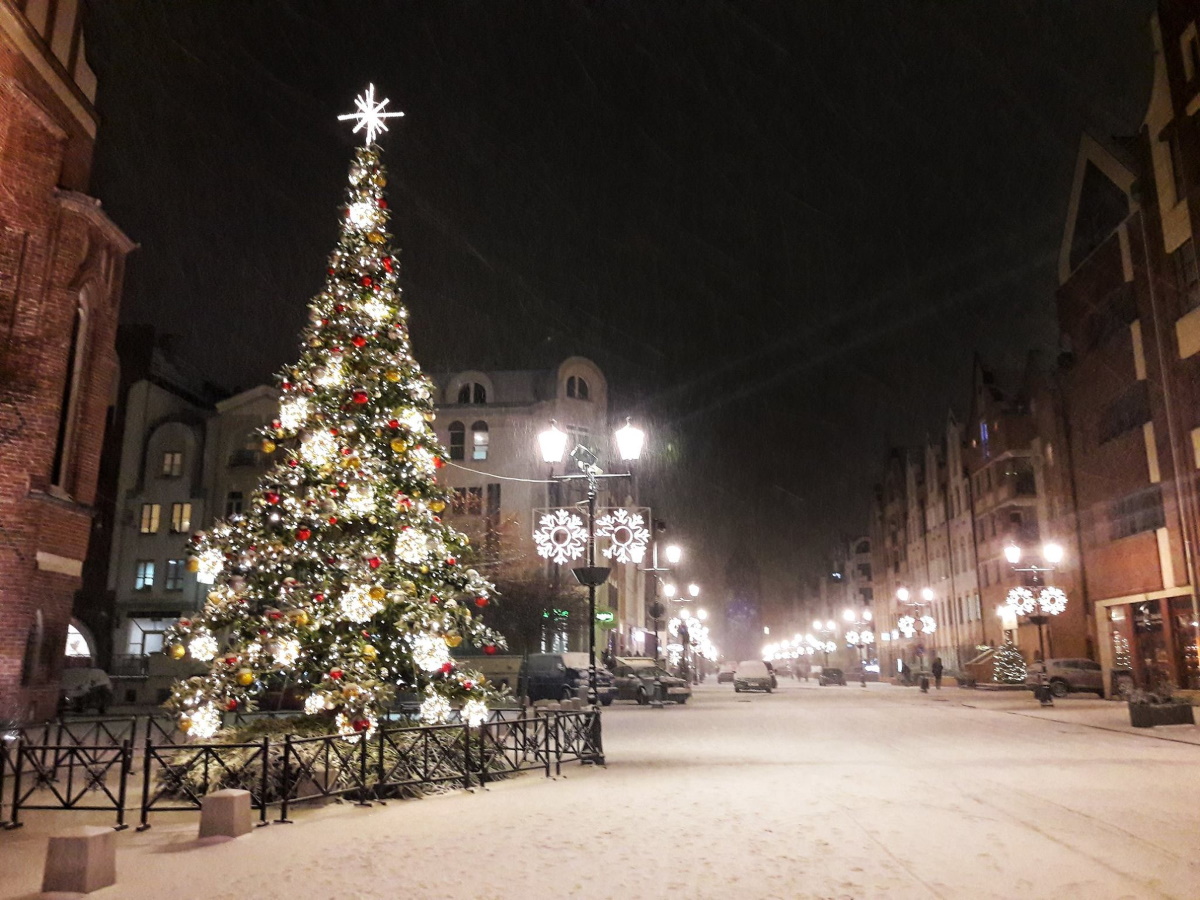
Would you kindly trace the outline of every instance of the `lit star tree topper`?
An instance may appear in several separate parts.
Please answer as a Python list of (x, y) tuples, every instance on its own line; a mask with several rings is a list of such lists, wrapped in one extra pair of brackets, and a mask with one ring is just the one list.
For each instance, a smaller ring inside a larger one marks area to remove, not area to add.
[(384, 120), (393, 117), (401, 117), (405, 114), (401, 111), (384, 111), (390, 99), (375, 101), (373, 84), (369, 84), (367, 90), (355, 99), (356, 112), (338, 116), (339, 121), (354, 119), (356, 123), (352, 132), (356, 133), (365, 129), (364, 140), (365, 146), (374, 143), (377, 136), (388, 129)]
[(168, 654), (206, 664), (207, 673), (176, 683), (167, 705), (179, 713), (181, 727), (194, 738), (207, 739), (219, 728), (222, 712), (252, 709), (267, 692), (296, 691), (308, 715), (327, 717), (334, 729), (350, 737), (370, 733), (398, 690), (422, 696), (422, 719), (441, 722), (456, 705), (471, 724), (481, 722), (493, 693), (480, 674), (456, 668), (448, 650), (464, 642), (490, 654), (505, 643), (474, 614), (489, 604), (493, 586), (462, 562), (469, 541), (442, 521), (448, 495), (436, 478), (445, 454), (431, 426), (434, 415), (433, 387), (411, 353), (406, 310), (400, 301), (399, 264), (390, 247), (384, 169), (373, 139), (383, 111), (370, 88), (359, 104), (369, 143), (355, 150), (337, 246), (328, 260), (326, 284), (311, 301), (298, 359), (279, 374), (279, 417), (262, 431), (262, 449), (268, 465), (246, 511), (193, 536), (188, 566), (209, 588), (203, 609), (171, 627), (164, 643)]

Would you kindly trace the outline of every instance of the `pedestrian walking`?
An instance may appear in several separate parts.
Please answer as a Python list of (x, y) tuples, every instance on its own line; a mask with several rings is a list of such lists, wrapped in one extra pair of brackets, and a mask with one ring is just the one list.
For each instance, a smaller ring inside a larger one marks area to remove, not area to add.
[(911, 668), (908, 666), (907, 661), (901, 661), (901, 676), (903, 684), (909, 685), (913, 684)]
[(936, 657), (931, 666), (931, 671), (934, 677), (935, 687), (936, 689), (940, 690), (943, 673), (944, 669), (942, 661), (940, 657)]

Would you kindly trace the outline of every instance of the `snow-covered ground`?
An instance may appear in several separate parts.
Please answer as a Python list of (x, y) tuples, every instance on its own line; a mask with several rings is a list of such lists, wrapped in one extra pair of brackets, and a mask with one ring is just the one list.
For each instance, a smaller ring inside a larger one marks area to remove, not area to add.
[[(476, 791), (364, 809), (335, 805), (298, 814), (295, 825), (273, 825), (234, 841), (202, 845), (195, 841), (196, 818), (164, 819), (148, 832), (119, 834), (118, 885), (89, 896), (104, 898), (420, 898), (879, 898), (1192, 898), (1200, 896), (1200, 746), (1084, 726), (1121, 708), (1088, 700), (1058, 701), (1059, 721), (1046, 717), (1027, 694), (993, 698), (953, 688), (930, 694), (883, 685), (820, 688), (788, 681), (773, 695), (735, 695), (729, 685), (703, 685), (690, 705), (658, 710), (618, 704), (604, 713), (608, 768), (568, 767), (559, 781), (529, 774)], [(0, 836), (0, 896), (36, 896), (45, 841), (33, 827)], [(52, 823), (64, 828), (79, 821), (59, 812)]]

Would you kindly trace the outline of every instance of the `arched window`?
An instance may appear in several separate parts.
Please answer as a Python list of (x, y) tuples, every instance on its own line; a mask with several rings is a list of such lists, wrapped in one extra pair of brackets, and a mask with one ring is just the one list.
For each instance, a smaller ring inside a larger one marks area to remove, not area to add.
[(465, 427), (463, 423), (459, 421), (450, 423), (449, 430), (450, 444), (449, 448), (451, 460), (461, 460), (465, 459)]
[(579, 376), (570, 376), (567, 380), (567, 390), (566, 392), (568, 397), (582, 400), (589, 400), (589, 386), (585, 379)]
[(59, 414), (59, 419), (51, 477), (51, 484), (67, 488), (76, 422), (79, 410), (81, 379), (85, 367), (88, 332), (88, 312), (85, 299), (81, 296), (72, 323)]
[(487, 401), (486, 389), (482, 384), (475, 382), (463, 384), (460, 388), (458, 394), (458, 403), (463, 404), (485, 404)]
[(487, 422), (481, 421), (477, 421), (472, 425), (473, 443), (473, 460), (486, 460), (488, 457), (489, 441), (489, 434)]

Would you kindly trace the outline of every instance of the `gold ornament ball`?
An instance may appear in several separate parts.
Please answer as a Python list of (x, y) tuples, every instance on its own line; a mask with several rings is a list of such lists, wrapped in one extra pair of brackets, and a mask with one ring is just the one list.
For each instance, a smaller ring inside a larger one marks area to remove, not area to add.
[(254, 682), (255, 678), (253, 671), (246, 669), (242, 669), (238, 671), (236, 678), (237, 683), (242, 686), (248, 686)]
[(401, 375), (399, 371), (395, 370), (389, 370), (385, 372), (385, 379), (390, 382), (394, 383), (400, 381)]
[(415, 595), (417, 590), (416, 584), (410, 581), (404, 581), (401, 586), (403, 592), (409, 595)]
[(393, 451), (398, 453), (402, 453), (408, 449), (408, 446), (407, 442), (399, 438), (395, 438), (390, 441), (390, 446)]
[(381, 600), (385, 597), (386, 593), (385, 589), (382, 587), (377, 585), (370, 588), (368, 592), (371, 599), (376, 601)]
[(267, 440), (262, 441), (262, 453), (271, 454), (276, 450), (277, 446), (273, 441)]
[(384, 242), (384, 236), (379, 232), (372, 232), (368, 234), (368, 239), (371, 243), (380, 244)]
[(376, 648), (371, 645), (364, 645), (361, 652), (362, 658), (367, 661), (372, 662), (376, 660), (378, 655)]
[(308, 624), (310, 618), (305, 610), (297, 610), (292, 612), (290, 618), (296, 626), (302, 627)]
[(428, 574), (430, 570), (429, 565), (420, 565), (419, 571), (423, 574)]
[(431, 411), (427, 411), (422, 415), (426, 422), (433, 422), (435, 418), (435, 414)]
[(444, 640), (447, 646), (451, 648), (456, 648), (461, 644), (463, 639), (462, 636), (456, 633), (451, 633), (444, 636)]
[(197, 573), (200, 567), (199, 559), (195, 557), (189, 557), (185, 567), (188, 573)]
[(382, 173), (378, 173), (373, 176), (372, 180), (375, 185), (379, 187), (385, 187), (387, 183), (386, 177)]
[(436, 513), (440, 513), (444, 510), (446, 505), (443, 501), (439, 500), (435, 500), (429, 504), (431, 510)]
[(186, 654), (186, 647), (181, 644), (172, 644), (170, 647), (168, 652), (170, 657), (177, 660), (182, 659)]
[(179, 730), (186, 734), (192, 729), (192, 720), (186, 716), (182, 716), (178, 724)]

